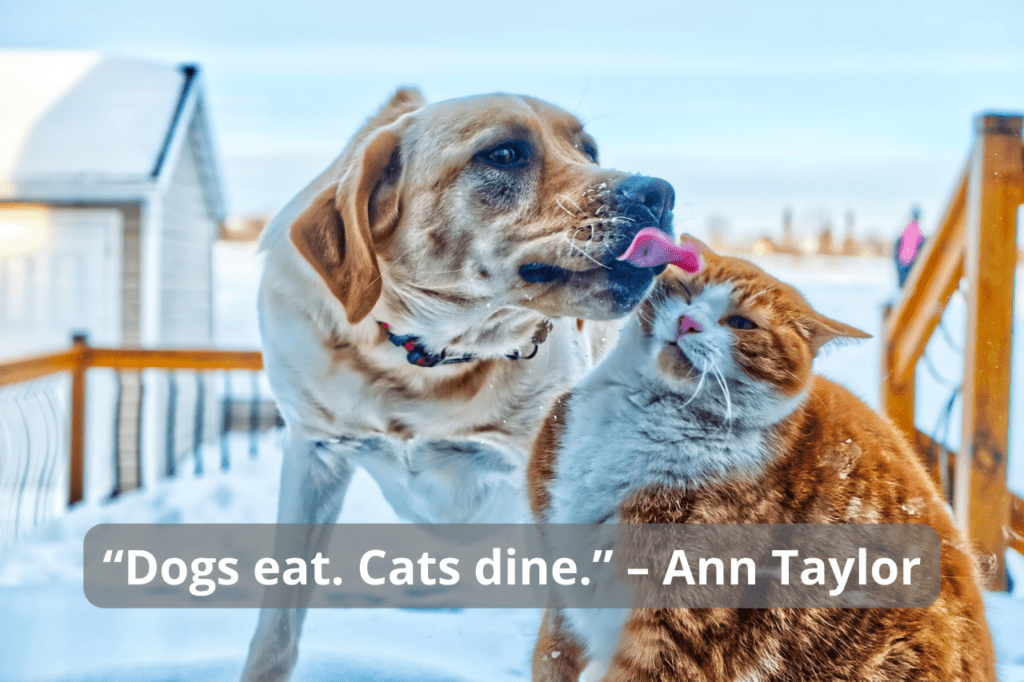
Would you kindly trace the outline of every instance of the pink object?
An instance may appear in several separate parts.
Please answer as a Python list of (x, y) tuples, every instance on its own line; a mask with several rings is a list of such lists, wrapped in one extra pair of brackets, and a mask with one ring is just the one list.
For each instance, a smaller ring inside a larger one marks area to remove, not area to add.
[(694, 333), (698, 333), (702, 331), (702, 325), (693, 318), (688, 315), (684, 315), (679, 318), (676, 333), (676, 339), (688, 334)]
[(666, 263), (671, 263), (692, 274), (699, 272), (702, 266), (699, 252), (694, 245), (687, 243), (681, 246), (674, 244), (668, 234), (658, 228), (648, 227), (639, 231), (628, 248), (617, 260), (624, 260), (637, 267), (652, 267)]
[(923, 235), (916, 220), (912, 220), (903, 231), (899, 242), (897, 255), (900, 265), (907, 266), (913, 261), (920, 245), (923, 240)]

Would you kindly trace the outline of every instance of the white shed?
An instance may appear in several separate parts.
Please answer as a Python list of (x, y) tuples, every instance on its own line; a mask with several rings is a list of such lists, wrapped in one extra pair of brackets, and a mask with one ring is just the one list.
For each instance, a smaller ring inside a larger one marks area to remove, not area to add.
[(211, 250), (225, 212), (198, 67), (190, 65), (173, 66), (109, 57), (93, 52), (0, 50), (0, 356), (32, 354), (68, 345), (72, 331), (87, 331), (93, 344), (183, 346), (204, 346), (212, 341), (212, 293)]
[[(212, 248), (224, 216), (224, 205), (198, 67), (149, 63), (78, 51), (0, 50), (0, 358), (38, 354), (69, 346), (73, 332), (86, 332), (92, 346), (205, 346), (213, 342), (213, 293)], [(169, 394), (165, 376), (152, 381), (131, 372), (90, 378), (88, 403), (87, 488), (101, 493), (132, 488), (164, 468), (162, 446), (167, 439), (166, 401), (171, 394), (182, 413), (203, 404), (197, 388)], [(190, 426), (180, 419), (178, 443), (185, 443)], [(110, 472), (110, 452), (117, 452), (117, 471)]]

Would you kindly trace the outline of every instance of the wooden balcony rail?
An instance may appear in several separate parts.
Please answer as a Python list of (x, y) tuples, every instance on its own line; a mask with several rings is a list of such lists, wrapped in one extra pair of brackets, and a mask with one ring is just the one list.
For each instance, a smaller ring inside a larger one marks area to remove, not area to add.
[[(939, 467), (945, 463), (947, 474), (951, 479), (955, 471), (957, 455), (949, 450), (926, 434), (918, 430), (915, 435), (914, 445), (935, 477), (939, 476)], [(1010, 520), (1006, 529), (1006, 537), (1007, 545), (1024, 556), (1024, 501), (1010, 493)]]
[(1006, 489), (1008, 446), (1011, 348), (1018, 209), (1024, 201), (1024, 148), (1021, 116), (983, 114), (975, 119), (975, 144), (939, 225), (907, 278), (903, 295), (885, 319), (881, 396), (882, 409), (913, 442), (920, 442), (914, 419), (915, 368), (953, 292), (965, 282), (967, 312), (964, 362), (962, 442), (953, 472), (953, 509), (957, 521), (979, 553), (995, 557), (996, 569), (989, 588), (1006, 590), (1005, 550), (1008, 545), (1024, 551), (1024, 505)]
[(63, 372), (71, 373), (71, 404), (69, 444), (69, 480), (68, 503), (73, 504), (84, 499), (84, 481), (86, 393), (87, 371), (91, 368), (105, 368), (140, 371), (146, 369), (210, 371), (215, 370), (241, 370), (258, 371), (263, 369), (262, 356), (258, 351), (137, 349), (118, 349), (90, 347), (83, 336), (76, 336), (70, 350), (0, 364), (0, 387), (16, 384)]

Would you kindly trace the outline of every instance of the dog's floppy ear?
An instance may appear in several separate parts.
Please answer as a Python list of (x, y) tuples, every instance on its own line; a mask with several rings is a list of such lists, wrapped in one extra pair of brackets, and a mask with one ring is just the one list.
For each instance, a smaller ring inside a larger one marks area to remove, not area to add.
[(344, 307), (349, 323), (354, 324), (367, 317), (381, 295), (381, 275), (376, 255), (369, 213), (371, 196), (398, 150), (401, 134), (410, 121), (401, 118), (403, 113), (413, 110), (422, 98), (412, 101), (407, 91), (401, 90), (354, 138), (343, 155), (345, 159), (341, 179), (323, 191), (291, 225), (290, 238), (301, 254), (309, 261)]
[(362, 127), (354, 136), (350, 146), (359, 144), (375, 131), (392, 124), (404, 114), (423, 107), (426, 103), (424, 96), (418, 89), (411, 87), (404, 87), (397, 90), (387, 103), (372, 117)]

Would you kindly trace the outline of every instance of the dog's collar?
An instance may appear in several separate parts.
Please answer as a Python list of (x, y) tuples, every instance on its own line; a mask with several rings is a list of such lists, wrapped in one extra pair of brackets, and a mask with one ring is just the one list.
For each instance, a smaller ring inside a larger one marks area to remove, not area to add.
[[(408, 363), (422, 367), (463, 363), (476, 359), (475, 355), (469, 354), (456, 357), (447, 357), (445, 348), (435, 355), (427, 350), (418, 336), (412, 335), (397, 335), (392, 332), (389, 323), (378, 321), (379, 326), (387, 335), (391, 343), (406, 350)], [(509, 360), (524, 360), (533, 358), (537, 353), (540, 345), (546, 340), (548, 333), (552, 328), (552, 324), (549, 319), (544, 319), (538, 326), (531, 340), (534, 349), (527, 355), (523, 355), (518, 348), (503, 356)]]

